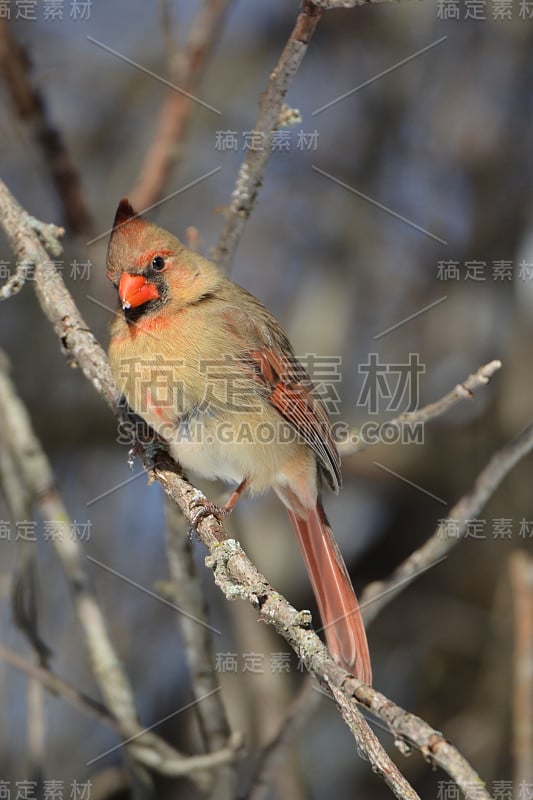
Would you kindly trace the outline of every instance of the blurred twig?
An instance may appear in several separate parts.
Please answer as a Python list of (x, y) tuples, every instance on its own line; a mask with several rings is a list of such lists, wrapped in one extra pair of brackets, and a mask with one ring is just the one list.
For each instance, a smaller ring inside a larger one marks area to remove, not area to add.
[(214, 253), (213, 258), (223, 270), (229, 272), (239, 242), (254, 205), (263, 180), (263, 175), (271, 153), (271, 138), (273, 131), (279, 127), (280, 115), (283, 109), (284, 99), (290, 84), (300, 65), (322, 14), (322, 10), (309, 0), (304, 0), (302, 12), (298, 16), (296, 22), (278, 62), (269, 77), (267, 87), (261, 97), (259, 113), (254, 131), (261, 139), (261, 146), (248, 149), (246, 156), (240, 167), (231, 202), (227, 210), (224, 226)]
[(398, 566), (387, 578), (369, 584), (361, 595), (361, 605), (364, 606), (363, 615), (366, 622), (374, 618), (385, 605), (404, 588), (409, 579), (424, 571), (427, 567), (441, 560), (465, 535), (468, 521), (474, 519), (490, 498), (500, 483), (515, 465), (533, 449), (533, 423), (530, 423), (515, 439), (493, 454), (488, 463), (479, 474), (471, 491), (462, 497), (451, 510), (448, 518), (442, 520), (430, 538)]
[(518, 549), (512, 556), (510, 563), (510, 572), (514, 601), (513, 723), (514, 786), (519, 787), (533, 784), (533, 560), (530, 554)]
[(197, 86), (223, 27), (224, 18), (233, 0), (205, 0), (193, 21), (183, 57), (179, 61), (171, 78), (179, 89), (169, 89), (166, 94), (157, 120), (154, 135), (143, 162), (136, 182), (130, 193), (130, 199), (135, 208), (143, 209), (155, 203), (159, 198), (172, 169), (180, 156), (187, 127), (195, 105), (195, 99), (191, 95)]
[[(40, 667), (30, 663), (13, 651), (0, 644), (0, 659), (26, 674), (40, 684), (52, 694), (62, 698), (81, 711), (93, 717), (114, 729), (117, 733), (122, 734), (123, 730), (118, 720), (108, 711), (107, 707), (77, 689), (69, 683), (46, 668)], [(219, 751), (206, 755), (181, 757), (173, 762), (168, 760), (163, 771), (167, 775), (182, 775), (198, 770), (203, 770), (211, 768), (235, 759), (236, 747), (227, 746)]]
[[(41, 637), (39, 627), (39, 617), (40, 605), (38, 595), (38, 575), (36, 561), (36, 549), (33, 543), (22, 538), (17, 544), (16, 558), (12, 576), (11, 591), (11, 599), (13, 618), (17, 626), (25, 635), (33, 651), (33, 659), (39, 665), (44, 666), (52, 653)], [(29, 674), (26, 689), (26, 726), (28, 746), (29, 775), (41, 790), (44, 773), (44, 762), (45, 722), (42, 685)], [(0, 482), (11, 519), (17, 521), (31, 519), (31, 498), (18, 471), (4, 431), (0, 429)], [(7, 360), (0, 351), (0, 363), (7, 365)]]
[(138, 721), (131, 687), (110, 639), (104, 617), (91, 586), (85, 567), (82, 548), (78, 540), (72, 536), (72, 524), (56, 486), (49, 462), (31, 427), (29, 417), (5, 370), (0, 370), (0, 404), (2, 408), (7, 441), (17, 462), (17, 468), (35, 502), (39, 505), (44, 519), (55, 520), (57, 534), (53, 539), (53, 544), (72, 592), (77, 615), (84, 636), (93, 674), (108, 708), (116, 721), (121, 735), (126, 739), (123, 743), (138, 766), (135, 770), (135, 777), (150, 784), (148, 773), (138, 769), (143, 765), (167, 775), (187, 775), (204, 790), (211, 786), (211, 777), (205, 770), (218, 765), (236, 757), (242, 745), (240, 738), (226, 742), (225, 748), (200, 757), (188, 757), (171, 747)]
[(0, 69), (18, 116), (27, 123), (32, 136), (42, 153), (44, 165), (49, 172), (58, 195), (61, 201), (66, 224), (73, 232), (90, 234), (92, 226), (92, 217), (83, 190), (79, 172), (60, 133), (51, 123), (47, 115), (46, 105), (40, 90), (34, 86), (30, 77), (31, 64), (25, 49), (15, 41), (8, 23), (5, 19), (0, 19)]
[[(184, 613), (178, 614), (177, 619), (188, 663), (193, 693), (198, 702), (194, 707), (206, 752), (212, 752), (224, 748), (230, 738), (231, 732), (215, 669), (215, 661), (211, 633), (206, 618), (205, 605), (193, 556), (192, 544), (186, 530), (183, 517), (173, 502), (166, 498), (167, 544), (167, 554), (171, 579), (168, 594), (175, 605)], [(216, 774), (215, 779), (219, 800), (233, 800), (235, 793), (235, 768), (228, 764)]]
[[(389, 429), (395, 426), (400, 429), (404, 425), (410, 425), (426, 422), (443, 414), (461, 400), (472, 398), (475, 389), (487, 385), (496, 371), (501, 368), (501, 362), (496, 359), (482, 366), (474, 373), (439, 400), (420, 409), (410, 412), (406, 412), (391, 420), (383, 423), (383, 427)], [(370, 442), (361, 440), (357, 429), (352, 429), (348, 434), (343, 442), (338, 443), (338, 448), (341, 455), (346, 456), (364, 451), (371, 445), (379, 442), (379, 436), (375, 436), (375, 441)]]
[(37, 681), (52, 694), (65, 699), (73, 706), (119, 731), (119, 724), (105, 706), (77, 689), (71, 684), (54, 674), (50, 669), (33, 664), (29, 662), (15, 652), (0, 643), (0, 659), (4, 661)]
[(309, 674), (304, 680), (298, 692), (290, 704), (275, 734), (261, 751), (252, 777), (250, 781), (250, 788), (245, 796), (245, 800), (267, 800), (271, 793), (273, 784), (279, 771), (287, 750), (297, 733), (307, 721), (320, 702), (320, 694), (317, 690), (316, 680)]

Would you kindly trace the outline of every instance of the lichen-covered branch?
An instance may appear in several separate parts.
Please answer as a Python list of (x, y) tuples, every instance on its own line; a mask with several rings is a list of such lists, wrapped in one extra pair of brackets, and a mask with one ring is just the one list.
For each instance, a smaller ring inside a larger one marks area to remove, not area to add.
[[(214, 517), (208, 516), (198, 524), (198, 535), (211, 554), (205, 563), (213, 570), (215, 581), (228, 599), (242, 598), (254, 605), (261, 619), (272, 625), (297, 653), (303, 664), (329, 692), (335, 695), (339, 689), (346, 698), (342, 703), (360, 703), (385, 723), (393, 733), (397, 742), (405, 742), (420, 749), (426, 757), (442, 767), (461, 787), (468, 799), (489, 800), (490, 796), (475, 771), (454, 747), (424, 721), (401, 708), (372, 688), (355, 679), (335, 664), (325, 646), (311, 628), (309, 612), (297, 612), (268, 582), (252, 563), (236, 541), (228, 540), (223, 527)], [(23, 212), (0, 181), (0, 222), (9, 229), (8, 235), (17, 253), (31, 253), (35, 267), (35, 286), (40, 303), (59, 334), (68, 357), (76, 361), (86, 376), (114, 411), (118, 414), (118, 394), (105, 355), (81, 318), (59, 274), (54, 270), (46, 270), (39, 259), (47, 256)], [(159, 481), (167, 493), (178, 505), (190, 524), (195, 520), (202, 494), (181, 476), (178, 466), (163, 452), (146, 459), (145, 467), (151, 479)], [(51, 481), (46, 464), (35, 473), (42, 491), (46, 518), (67, 519)], [(135, 725), (135, 714), (128, 683), (122, 683), (119, 713), (124, 712), (127, 723)], [(79, 555), (72, 551), (73, 544), (70, 540), (62, 557), (71, 579), (79, 579)], [(110, 654), (110, 675), (117, 674), (114, 655)], [(524, 448), (514, 448), (512, 453), (516, 463)], [(348, 706), (343, 705), (343, 716), (349, 724)], [(68, 308), (68, 327), (60, 314)], [(350, 726), (354, 736), (358, 736), (357, 726)], [(28, 469), (32, 475), (35, 468), (21, 465), (21, 469)], [(83, 597), (87, 596), (82, 572)], [(38, 452), (36, 459), (37, 465), (44, 455)], [(95, 614), (95, 605), (89, 605), (88, 610)], [(109, 697), (112, 703), (117, 704), (117, 698)], [(82, 625), (88, 621), (81, 616)], [(47, 479), (41, 485), (43, 474)], [(142, 739), (153, 734), (143, 734)]]

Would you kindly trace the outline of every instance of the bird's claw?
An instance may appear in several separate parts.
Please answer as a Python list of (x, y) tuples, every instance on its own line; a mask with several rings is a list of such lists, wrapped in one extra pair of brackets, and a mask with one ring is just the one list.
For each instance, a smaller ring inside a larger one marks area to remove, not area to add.
[(162, 451), (167, 452), (161, 440), (152, 438), (143, 440), (139, 437), (128, 451), (128, 466), (132, 470), (136, 456), (140, 457), (145, 467), (149, 470), (155, 469), (158, 454)]
[(191, 521), (189, 530), (190, 536), (193, 533), (197, 533), (198, 526), (202, 520), (210, 516), (214, 516), (220, 524), (229, 514), (231, 510), (226, 506), (216, 504), (204, 498), (200, 498), (194, 501), (190, 506), (191, 509), (198, 507), (198, 508)]

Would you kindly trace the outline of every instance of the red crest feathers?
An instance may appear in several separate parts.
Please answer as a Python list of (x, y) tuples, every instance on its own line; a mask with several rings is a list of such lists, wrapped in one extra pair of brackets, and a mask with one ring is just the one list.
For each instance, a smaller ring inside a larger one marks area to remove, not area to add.
[(132, 207), (127, 198), (122, 198), (118, 206), (113, 224), (113, 228), (116, 228), (124, 224), (132, 219), (137, 217), (137, 214)]

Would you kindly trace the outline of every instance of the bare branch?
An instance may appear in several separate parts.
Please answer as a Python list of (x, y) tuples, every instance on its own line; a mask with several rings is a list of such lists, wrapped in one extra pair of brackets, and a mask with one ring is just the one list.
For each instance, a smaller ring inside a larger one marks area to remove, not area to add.
[(111, 407), (118, 406), (119, 392), (114, 383), (105, 354), (81, 316), (61, 277), (49, 257), (43, 245), (55, 256), (60, 255), (61, 247), (57, 239), (62, 229), (38, 222), (21, 208), (2, 181), (0, 181), (0, 224), (5, 232), (11, 247), (18, 259), (27, 263), (33, 267), (35, 280), (33, 284), (43, 311), (54, 327), (61, 343), (63, 351), (73, 365), (79, 365), (98, 393), (103, 395)]
[(171, 171), (181, 156), (183, 143), (191, 116), (195, 106), (195, 101), (191, 94), (199, 83), (223, 27), (224, 19), (233, 0), (205, 0), (193, 21), (184, 55), (171, 79), (181, 90), (169, 89), (166, 94), (156, 124), (154, 136), (143, 162), (138, 179), (130, 193), (130, 199), (135, 208), (143, 209), (155, 203), (160, 196)]
[[(205, 564), (213, 570), (216, 583), (229, 599), (242, 598), (251, 603), (258, 611), (260, 618), (272, 625), (297, 653), (305, 666), (329, 692), (338, 689), (345, 693), (349, 702), (359, 702), (385, 723), (405, 750), (405, 742), (419, 748), (426, 757), (442, 767), (461, 787), (467, 798), (486, 800), (490, 798), (477, 774), (456, 749), (425, 722), (396, 705), (374, 689), (353, 678), (334, 662), (325, 646), (309, 627), (309, 612), (298, 612), (273, 588), (250, 561), (238, 543), (227, 538), (224, 528), (214, 517), (208, 516), (198, 524), (198, 535), (210, 552)], [(116, 414), (118, 393), (103, 352), (81, 319), (57, 271), (47, 272), (41, 263), (35, 263), (36, 291), (44, 311), (58, 329), (63, 330), (57, 317), (56, 302), (62, 307), (69, 300), (72, 313), (65, 346), (101, 395), (106, 399)], [(150, 479), (159, 481), (168, 495), (173, 498), (191, 525), (196, 518), (199, 500), (204, 496), (181, 476), (179, 468), (165, 452), (145, 458), (145, 466)], [(5, 227), (13, 218), (17, 223), (18, 237), (10, 234), (10, 239), (18, 248), (21, 236), (26, 248), (36, 252), (38, 244), (20, 209), (0, 181), (0, 220)], [(39, 480), (41, 502), (47, 518), (68, 519), (55, 491), (48, 481), (41, 485), (43, 468), (47, 477), (49, 469), (47, 464), (35, 473)], [(75, 567), (75, 600), (78, 591), (85, 600), (88, 587), (72, 541), (67, 541), (67, 551), (62, 554), (68, 568)], [(120, 678), (118, 684), (124, 693), (119, 703), (113, 696), (111, 700), (121, 713), (125, 707), (128, 713), (127, 722), (135, 725), (134, 711), (126, 683), (122, 683), (120, 668), (114, 662), (109, 665), (111, 674)], [(164, 743), (150, 741), (149, 755), (154, 755)], [(33, 466), (20, 464), (26, 475), (34, 475)], [(515, 464), (525, 448), (515, 446)], [(38, 451), (32, 460), (40, 461), (45, 455)], [(47, 281), (46, 291), (39, 285), (43, 279)], [(139, 733), (145, 740), (154, 734)], [(15, 438), (19, 448), (21, 440), (20, 432)], [(6, 427), (11, 428), (14, 422), (6, 419)], [(94, 614), (98, 614), (97, 607), (90, 606)], [(105, 696), (110, 695), (110, 689), (104, 688)], [(359, 732), (351, 727), (355, 737)], [(34, 239), (30, 246), (28, 236)]]
[(253, 776), (250, 782), (250, 789), (243, 800), (267, 800), (272, 790), (272, 784), (283, 760), (286, 755), (286, 751), (296, 734), (306, 722), (318, 705), (320, 700), (320, 693), (317, 689), (316, 680), (309, 674), (303, 682), (299, 691), (290, 704), (274, 736), (261, 751)]
[[(77, 689), (68, 682), (56, 675), (48, 669), (37, 666), (27, 661), (16, 653), (0, 644), (0, 659), (18, 669), (42, 685), (47, 691), (56, 696), (61, 697), (78, 709), (114, 729), (119, 734), (123, 733), (122, 726), (108, 710), (105, 706)], [(192, 772), (205, 770), (214, 768), (234, 760), (243, 745), (242, 736), (229, 738), (230, 745), (209, 754), (204, 755), (173, 758), (167, 759), (159, 768), (164, 774), (173, 776), (186, 775)], [(148, 765), (157, 768), (152, 759), (147, 761)]]
[[(411, 412), (406, 412), (391, 420), (384, 422), (383, 426), (389, 429), (394, 426), (400, 428), (404, 425), (412, 425), (418, 423), (423, 423), (440, 416), (460, 401), (464, 399), (472, 399), (474, 390), (487, 385), (494, 374), (502, 365), (500, 360), (494, 360), (482, 366), (462, 383), (457, 385), (441, 399), (422, 408)], [(375, 437), (375, 441), (369, 442), (361, 440), (357, 429), (353, 429), (348, 434), (344, 441), (338, 444), (340, 454), (346, 456), (361, 452), (379, 441), (379, 436)]]
[[(258, 763), (250, 790), (244, 800), (265, 800), (270, 795), (272, 782), (275, 777), (286, 750), (296, 733), (307, 720), (318, 704), (321, 693), (312, 677), (308, 676), (298, 693), (290, 705), (286, 715), (282, 721), (276, 734), (263, 750)], [(332, 694), (347, 725), (353, 731), (362, 756), (371, 762), (374, 770), (378, 772), (397, 797), (407, 800), (419, 800), (419, 796), (405, 779), (391, 760), (378, 741), (357, 707), (341, 689), (333, 686)]]
[(363, 616), (367, 622), (375, 617), (384, 606), (403, 589), (410, 578), (421, 572), (430, 565), (442, 559), (465, 536), (468, 521), (474, 519), (491, 497), (500, 483), (515, 465), (533, 449), (533, 422), (517, 437), (492, 455), (488, 463), (478, 476), (471, 491), (461, 498), (451, 511), (449, 517), (441, 521), (434, 533), (422, 546), (415, 551), (386, 578), (368, 585), (361, 596), (361, 604), (365, 606)]
[(75, 233), (90, 233), (92, 226), (92, 218), (83, 190), (79, 172), (61, 134), (52, 125), (47, 115), (45, 102), (39, 89), (33, 85), (30, 76), (31, 63), (23, 47), (16, 42), (6, 19), (0, 19), (0, 72), (3, 76), (15, 109), (21, 119), (27, 123), (33, 138), (42, 153), (44, 166), (49, 170), (54, 185), (62, 204), (66, 225)]
[(419, 796), (403, 776), (382, 747), (377, 738), (371, 729), (358, 708), (341, 688), (332, 685), (331, 691), (344, 720), (349, 728), (353, 731), (357, 742), (362, 751), (362, 755), (371, 762), (373, 770), (377, 772), (391, 789), (395, 796), (403, 800), (420, 800)]
[[(406, 744), (419, 748), (426, 758), (441, 766), (462, 788), (467, 798), (486, 800), (490, 799), (479, 776), (458, 751), (424, 721), (396, 705), (374, 689), (355, 679), (335, 664), (325, 646), (310, 628), (308, 612), (299, 612), (283, 597), (271, 587), (266, 579), (250, 561), (236, 540), (227, 539), (222, 525), (212, 517), (208, 517), (198, 525), (199, 536), (211, 553), (205, 564), (214, 570), (215, 581), (228, 599), (244, 598), (257, 609), (261, 619), (271, 624), (296, 652), (304, 665), (327, 690), (339, 689), (346, 694), (350, 702), (359, 702), (385, 723), (394, 735), (396, 743), (404, 753)], [(153, 477), (159, 481), (169, 496), (175, 500), (188, 520), (192, 523), (201, 493), (180, 476), (175, 465), (166, 454), (160, 454), (155, 465), (145, 465)], [(350, 728), (359, 745), (359, 729)]]
[(514, 668), (513, 685), (513, 747), (515, 787), (533, 783), (533, 612), (533, 559), (526, 551), (518, 550), (510, 558), (510, 573), (514, 604), (514, 653), (513, 664)]
[(254, 132), (260, 138), (262, 145), (256, 149), (249, 149), (239, 171), (231, 203), (226, 213), (225, 224), (213, 257), (221, 268), (229, 272), (238, 245), (260, 189), (265, 169), (271, 154), (271, 135), (279, 126), (284, 103), (284, 99), (290, 84), (300, 65), (322, 14), (321, 10), (314, 3), (304, 0), (303, 9), (297, 19), (293, 30), (276, 66), (270, 75), (266, 89), (261, 98), (259, 113)]
[[(193, 556), (192, 546), (182, 515), (173, 501), (166, 497), (167, 545), (167, 555), (171, 579), (168, 585), (168, 595), (176, 606), (186, 613), (178, 614), (177, 619), (188, 664), (194, 696), (198, 701), (194, 707), (205, 748), (210, 753), (224, 748), (230, 737), (231, 731), (223, 701), (216, 672), (211, 632), (206, 621), (206, 609)], [(215, 778), (219, 798), (231, 800), (235, 797), (235, 771), (229, 763)]]
[(23, 672), (30, 677), (40, 682), (44, 688), (52, 694), (63, 698), (73, 706), (119, 731), (119, 724), (105, 706), (77, 689), (73, 685), (56, 675), (50, 669), (34, 665), (0, 643), (0, 659)]

